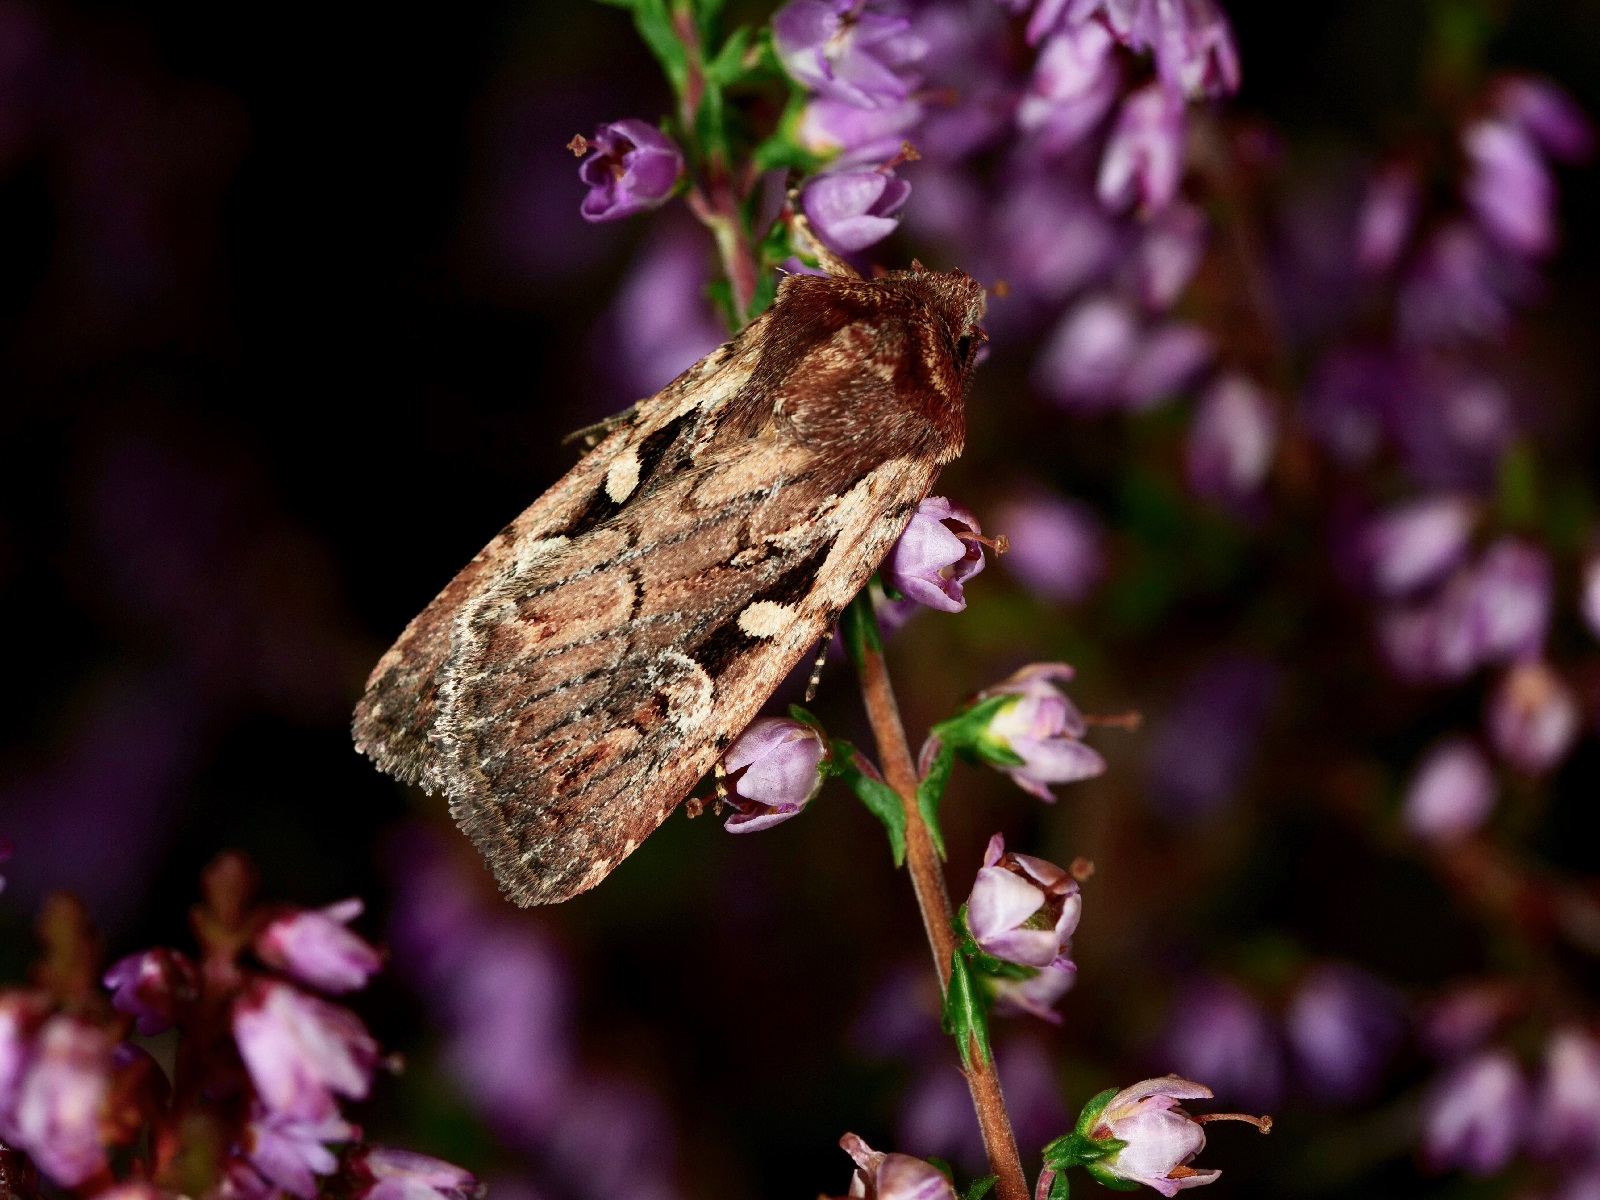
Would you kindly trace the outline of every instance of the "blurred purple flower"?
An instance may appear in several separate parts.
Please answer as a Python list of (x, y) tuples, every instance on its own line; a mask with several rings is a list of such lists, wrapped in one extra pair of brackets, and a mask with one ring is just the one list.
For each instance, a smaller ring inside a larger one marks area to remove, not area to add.
[(1195, 326), (1172, 321), (1147, 329), (1130, 306), (1108, 295), (1087, 297), (1068, 312), (1046, 342), (1034, 366), (1034, 383), (1044, 392), (1064, 404), (1090, 410), (1121, 405), (1141, 409), (1180, 390), (1207, 362), (1212, 354), (1209, 338)]
[(785, 69), (798, 81), (822, 95), (864, 108), (881, 108), (906, 100), (919, 80), (901, 72), (924, 55), (927, 47), (912, 34), (909, 19), (868, 9), (860, 0), (791, 0), (773, 15), (771, 22), (775, 47)]
[(705, 298), (705, 288), (710, 279), (704, 235), (692, 225), (673, 221), (647, 241), (622, 283), (610, 311), (600, 329), (594, 354), (599, 369), (614, 378), (618, 391), (630, 398), (654, 393), (727, 339), (727, 331)]
[(1397, 1050), (1406, 1030), (1402, 1000), (1396, 992), (1362, 970), (1347, 965), (1323, 964), (1309, 971), (1285, 1009), (1284, 1033), (1301, 1082), (1312, 1095), (1328, 1101), (1348, 1102), (1370, 1097)]
[(1421, 498), (1396, 506), (1367, 522), (1360, 534), (1357, 554), (1363, 574), (1369, 578), (1374, 591), (1383, 596), (1403, 596), (1440, 580), (1462, 561), (1480, 508), (1471, 498), (1458, 495), (1439, 495)]
[(1559, 674), (1541, 660), (1516, 663), (1504, 675), (1490, 696), (1486, 720), (1490, 742), (1498, 753), (1516, 769), (1534, 776), (1550, 771), (1564, 759), (1579, 733), (1580, 713), (1577, 697)]
[(361, 914), (364, 906), (360, 898), (353, 898), (316, 910), (297, 910), (272, 920), (255, 940), (254, 949), (263, 961), (302, 982), (328, 992), (340, 993), (361, 989), (383, 963), (380, 952), (348, 928), (348, 923)]
[(1170, 1198), (1180, 1190), (1208, 1184), (1220, 1177), (1220, 1170), (1195, 1170), (1187, 1165), (1207, 1144), (1203, 1127), (1178, 1105), (1179, 1100), (1212, 1098), (1211, 1088), (1171, 1075), (1142, 1081), (1113, 1095), (1087, 1133), (1095, 1142), (1114, 1138), (1127, 1144), (1095, 1165), (1117, 1179), (1146, 1185)]
[(1194, 205), (1178, 201), (1154, 215), (1146, 224), (1132, 259), (1138, 293), (1148, 310), (1159, 312), (1170, 308), (1193, 277), (1203, 257), (1208, 226), (1204, 213)]
[(1400, 368), (1391, 355), (1373, 350), (1344, 348), (1325, 355), (1315, 370), (1302, 400), (1307, 424), (1311, 432), (1338, 462), (1347, 467), (1368, 466), (1380, 449), (1385, 429), (1386, 413), (1393, 397), (1402, 388)]
[(485, 1190), (472, 1173), (442, 1160), (414, 1152), (369, 1144), (363, 1148), (353, 1165), (357, 1173), (370, 1178), (371, 1183), (354, 1191), (356, 1200), (470, 1200), (483, 1195)]
[[(988, 1162), (969, 1092), (962, 1075), (949, 1064), (940, 1062), (926, 1067), (905, 1091), (896, 1125), (896, 1143), (921, 1156), (937, 1155), (978, 1171)], [(1025, 1036), (1002, 1041), (995, 1049), (995, 1061), (1009, 1112), (1019, 1145), (1042, 1145), (1071, 1123), (1060, 1097), (1051, 1054), (1043, 1044)]]
[(1244, 501), (1258, 492), (1267, 479), (1277, 447), (1279, 418), (1269, 397), (1252, 381), (1237, 373), (1225, 375), (1211, 384), (1197, 405), (1186, 444), (1187, 479), (1195, 493), (1217, 501)]
[(1102, 157), (1095, 189), (1102, 203), (1117, 212), (1136, 205), (1145, 212), (1156, 212), (1175, 199), (1183, 174), (1185, 126), (1182, 102), (1159, 83), (1151, 83), (1129, 95), (1123, 102)]
[(985, 564), (981, 527), (969, 510), (945, 498), (934, 496), (922, 500), (883, 564), (883, 583), (922, 605), (946, 612), (959, 612), (967, 607), (963, 592), (964, 582), (983, 570)]
[(839, 1142), (857, 1165), (849, 1192), (850, 1196), (878, 1200), (959, 1200), (958, 1194), (947, 1176), (931, 1163), (904, 1154), (876, 1152), (857, 1135), (848, 1132)]
[(338, 1114), (335, 1093), (355, 1100), (366, 1097), (378, 1055), (377, 1045), (355, 1014), (276, 980), (256, 980), (234, 1002), (232, 1024), (239, 1051), (262, 1103), (274, 1114), (312, 1121)]
[(1462, 220), (1437, 229), (1428, 237), (1402, 286), (1397, 300), (1400, 329), (1406, 341), (1426, 345), (1468, 339), (1497, 339), (1505, 332), (1511, 317), (1511, 298), (1517, 291), (1517, 275), (1473, 227)]
[(899, 223), (898, 212), (910, 195), (911, 185), (888, 170), (852, 170), (825, 173), (812, 178), (801, 188), (800, 204), (814, 231), (837, 253), (848, 254), (863, 250), (889, 236)]
[(1085, 598), (1104, 574), (1105, 562), (1100, 524), (1088, 506), (1041, 491), (1032, 491), (1004, 504), (997, 514), (997, 525), (1005, 532), (1011, 546), (1000, 562), (1037, 596), (1055, 603), (1073, 603)]
[(1555, 245), (1556, 185), (1547, 167), (1523, 133), (1507, 121), (1485, 120), (1470, 125), (1462, 134), (1462, 146), (1470, 166), (1463, 186), (1467, 203), (1483, 231), (1513, 253), (1536, 258), (1547, 256)]
[(1568, 1025), (1553, 1031), (1546, 1042), (1544, 1068), (1535, 1096), (1530, 1127), (1530, 1143), (1543, 1157), (1575, 1163), (1595, 1162), (1600, 1151), (1600, 1043), (1584, 1029)]
[(1072, 988), (1076, 975), (1074, 971), (1056, 967), (1046, 967), (1029, 979), (996, 979), (989, 982), (994, 998), (994, 1011), (1001, 1015), (1026, 1014), (1058, 1025), (1061, 1021), (1060, 1015), (1055, 1009), (1056, 1004), (1064, 994)]
[(1056, 685), (1072, 679), (1074, 670), (1064, 662), (1028, 665), (998, 684), (979, 692), (978, 700), (1010, 694), (1017, 698), (996, 711), (983, 735), (986, 743), (1023, 761), (1019, 763), (989, 760), (1024, 790), (1048, 802), (1055, 802), (1049, 785), (1074, 782), (1100, 775), (1106, 769), (1102, 756), (1080, 740), (1088, 726), (1070, 698)]
[(1583, 618), (1591, 634), (1600, 639), (1600, 553), (1592, 552), (1586, 558), (1582, 566), (1580, 607)]
[(44, 997), (32, 993), (7, 990), (0, 992), (0, 1140), (17, 1138), (14, 1123), (16, 1099), (33, 1050), (35, 1035), (46, 1014)]
[(1188, 678), (1173, 705), (1154, 727), (1146, 760), (1146, 784), (1152, 806), (1167, 817), (1180, 821), (1199, 819), (1219, 812), (1231, 803), (1244, 786), (1280, 686), (1280, 672), (1266, 659), (1240, 654), (1225, 654), (1203, 664)]
[(799, 814), (821, 788), (823, 777), (820, 767), (828, 752), (824, 739), (813, 726), (791, 718), (765, 717), (753, 721), (731, 744), (721, 759), (728, 791), (726, 801), (738, 810), (724, 823), (728, 832), (743, 833), (768, 829)]
[(1420, 186), (1415, 170), (1410, 164), (1396, 162), (1383, 167), (1369, 181), (1357, 221), (1355, 257), (1362, 271), (1375, 275), (1387, 273), (1398, 262), (1412, 236), (1421, 202)]
[(1198, 979), (1181, 987), (1161, 1043), (1162, 1059), (1184, 1075), (1205, 1076), (1223, 1102), (1269, 1110), (1277, 1105), (1283, 1086), (1282, 1049), (1271, 1017), (1256, 1000), (1231, 983), (1218, 979)]
[(1492, 107), (1501, 117), (1511, 122), (1535, 141), (1543, 152), (1556, 159), (1572, 163), (1583, 162), (1593, 153), (1595, 146), (1595, 129), (1588, 116), (1565, 91), (1548, 80), (1528, 75), (1502, 75), (1491, 88)]
[(846, 101), (823, 96), (812, 99), (803, 111), (797, 132), (799, 142), (814, 154), (832, 157), (831, 167), (836, 170), (875, 165), (894, 157), (924, 117), (924, 108), (920, 101), (908, 99), (896, 105), (879, 108), (864, 108)]
[(172, 1025), (176, 1009), (193, 1001), (198, 996), (198, 977), (194, 964), (181, 952), (164, 948), (156, 948), (121, 958), (104, 972), (102, 983), (113, 992), (111, 1005), (118, 1011), (135, 1017), (137, 1031), (148, 1037), (162, 1032)]
[(575, 1194), (587, 1200), (608, 1200), (622, 1196), (651, 1200), (674, 1200), (678, 1194), (673, 1184), (673, 1132), (671, 1115), (656, 1095), (642, 1087), (622, 1080), (583, 1079), (563, 1093), (557, 1121), (551, 1132), (547, 1154), (556, 1175), (565, 1186), (561, 1194)]
[(44, 1022), (33, 1044), (26, 1070), (20, 1081), (8, 1133), (15, 1145), (27, 1151), (39, 1168), (62, 1188), (73, 1188), (106, 1165), (101, 1126), (106, 1119), (113, 1059), (113, 1045), (107, 1032), (78, 1017), (58, 1013)]
[(1515, 1010), (1517, 998), (1513, 989), (1498, 981), (1482, 981), (1453, 988), (1427, 1006), (1418, 1020), (1418, 1040), (1429, 1053), (1440, 1060), (1449, 1061), (1478, 1049)]
[(251, 1163), (265, 1178), (301, 1200), (314, 1200), (319, 1190), (318, 1176), (331, 1174), (338, 1167), (338, 1158), (326, 1144), (352, 1141), (360, 1138), (360, 1130), (335, 1113), (313, 1118), (296, 1117), (273, 1113), (258, 1106), (245, 1130), (244, 1150)]
[(683, 167), (683, 155), (672, 139), (645, 121), (630, 118), (598, 126), (587, 144), (589, 152), (578, 168), (581, 180), (590, 188), (581, 205), (581, 215), (590, 222), (615, 220), (661, 206), (671, 196)]
[(1212, 98), (1235, 93), (1240, 86), (1240, 63), (1230, 24), (1215, 0), (1143, 0), (1132, 30), (1134, 45), (1145, 44), (1152, 50), (1159, 75), (1168, 88), (1190, 98)]
[(1402, 819), (1409, 831), (1424, 842), (1450, 843), (1468, 836), (1477, 830), (1492, 812), (1497, 789), (1491, 765), (1475, 744), (1466, 738), (1456, 737), (1444, 740), (1431, 748), (1418, 765), (1404, 797)]
[(1391, 395), (1388, 419), (1394, 439), (1403, 453), (1408, 474), (1426, 487), (1487, 489), (1493, 483), (1502, 453), (1515, 430), (1510, 399), (1503, 384), (1484, 372), (1433, 359), (1416, 364), (1399, 381), (1401, 388)]
[(1108, 113), (1120, 90), (1121, 73), (1111, 52), (1114, 44), (1110, 32), (1101, 24), (1087, 23), (1054, 34), (1040, 49), (1028, 87), (1017, 106), (1016, 123), (1020, 130), (1037, 138), (1037, 150), (1051, 156), (1077, 147)]
[(1003, 835), (996, 833), (991, 837), (967, 903), (966, 926), (981, 950), (1004, 961), (1037, 968), (1076, 969), (1070, 958), (1071, 938), (1081, 916), (1082, 901), (1078, 884), (1066, 871), (1046, 860), (1005, 851)]
[(1508, 1163), (1523, 1139), (1529, 1104), (1528, 1088), (1516, 1060), (1503, 1048), (1484, 1051), (1445, 1072), (1428, 1091), (1423, 1108), (1423, 1155), (1434, 1168), (1460, 1168), (1482, 1178), (1496, 1173)]

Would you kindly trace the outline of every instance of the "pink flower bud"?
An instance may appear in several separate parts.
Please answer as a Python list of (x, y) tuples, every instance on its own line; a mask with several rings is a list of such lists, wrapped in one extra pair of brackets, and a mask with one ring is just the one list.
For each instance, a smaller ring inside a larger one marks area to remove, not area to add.
[(1405, 795), (1402, 812), (1403, 821), (1412, 834), (1427, 842), (1446, 843), (1460, 840), (1477, 830), (1491, 813), (1495, 802), (1496, 784), (1492, 768), (1484, 755), (1473, 742), (1464, 738), (1450, 738), (1431, 748), (1418, 766)]
[(1458, 1167), (1480, 1177), (1495, 1174), (1509, 1162), (1521, 1142), (1528, 1108), (1528, 1088), (1515, 1058), (1502, 1048), (1482, 1052), (1449, 1071), (1434, 1083), (1425, 1100), (1423, 1112), (1423, 1153), (1435, 1168)]
[(850, 1197), (863, 1197), (867, 1200), (958, 1200), (958, 1194), (947, 1176), (932, 1164), (908, 1155), (875, 1151), (857, 1135), (848, 1132), (839, 1143), (857, 1164), (849, 1192)]
[(1459, 564), (1467, 549), (1478, 508), (1469, 498), (1452, 495), (1425, 497), (1399, 506), (1369, 521), (1361, 533), (1357, 553), (1363, 573), (1369, 576), (1373, 590), (1384, 596), (1406, 595), (1441, 579)]
[(996, 833), (990, 841), (967, 904), (967, 928), (981, 949), (999, 959), (1036, 968), (1052, 967), (1075, 969), (1070, 957), (1070, 940), (1081, 915), (1081, 896), (1077, 882), (1061, 868), (1040, 858), (1005, 852), (1003, 835)]
[(994, 997), (996, 1013), (1002, 1015), (1029, 1015), (1053, 1024), (1060, 1024), (1061, 1017), (1054, 1007), (1076, 981), (1076, 971), (1058, 967), (1046, 967), (1029, 979), (995, 979), (990, 984)]
[(1050, 803), (1055, 800), (1050, 784), (1075, 782), (1101, 774), (1106, 769), (1103, 757), (1080, 740), (1088, 727), (1077, 707), (1055, 684), (1073, 678), (1073, 668), (1060, 662), (1026, 666), (1003, 682), (979, 693), (979, 700), (1001, 695), (1015, 695), (1016, 699), (999, 710), (989, 722), (978, 750), (983, 755), (985, 744), (1022, 759), (1017, 765), (989, 755), (986, 760), (1007, 774), (1026, 791)]
[(251, 1163), (262, 1176), (301, 1200), (313, 1200), (319, 1189), (317, 1177), (330, 1174), (339, 1166), (337, 1157), (326, 1144), (346, 1142), (359, 1138), (361, 1130), (342, 1119), (337, 1113), (315, 1118), (299, 1118), (270, 1112), (258, 1105), (245, 1131), (244, 1150)]
[(800, 204), (813, 230), (824, 242), (838, 253), (849, 254), (864, 250), (889, 236), (899, 224), (898, 213), (910, 196), (911, 184), (888, 170), (858, 169), (828, 172), (814, 177), (801, 188)]
[(1258, 491), (1266, 481), (1278, 443), (1278, 419), (1269, 397), (1257, 386), (1241, 374), (1225, 375), (1208, 388), (1195, 410), (1186, 448), (1187, 475), (1191, 487), (1197, 494), (1220, 501), (1244, 500)]
[(907, 17), (875, 11), (856, 0), (791, 0), (775, 13), (771, 22), (775, 49), (786, 71), (798, 81), (818, 93), (865, 109), (879, 108), (903, 102), (918, 80), (900, 70), (924, 56), (926, 44), (911, 33)]
[(966, 606), (963, 583), (983, 570), (985, 563), (979, 523), (969, 510), (947, 499), (934, 496), (922, 500), (884, 563), (882, 573), (884, 583), (919, 603), (944, 612), (961, 612)]
[(18, 1091), (7, 1137), (30, 1155), (42, 1171), (62, 1187), (72, 1188), (102, 1168), (106, 1160), (102, 1131), (110, 1089), (113, 1045), (108, 1034), (81, 1018), (60, 1014), (50, 1017), (40, 1029)]
[(1209, 1184), (1220, 1177), (1220, 1170), (1196, 1170), (1186, 1165), (1206, 1146), (1204, 1128), (1177, 1104), (1179, 1100), (1211, 1098), (1212, 1093), (1208, 1087), (1172, 1076), (1145, 1080), (1112, 1096), (1088, 1133), (1095, 1140), (1117, 1139), (1127, 1144), (1120, 1150), (1096, 1163), (1097, 1167), (1117, 1179), (1144, 1184), (1171, 1198), (1181, 1189)]
[(767, 829), (799, 814), (820, 789), (823, 777), (820, 767), (828, 751), (822, 736), (809, 724), (788, 718), (757, 718), (730, 746), (723, 758), (727, 799), (738, 811), (724, 823), (728, 832), (742, 833)]
[(351, 898), (319, 910), (297, 910), (271, 921), (253, 943), (261, 960), (303, 982), (327, 992), (340, 993), (361, 989), (383, 962), (379, 951), (349, 929), (348, 924), (364, 910), (360, 898)]
[(1183, 175), (1185, 125), (1182, 99), (1158, 82), (1153, 82), (1133, 93), (1124, 101), (1101, 160), (1096, 189), (1101, 202), (1109, 209), (1120, 211), (1135, 205), (1148, 212), (1160, 211), (1175, 198)]
[(1544, 1069), (1535, 1100), (1529, 1135), (1534, 1148), (1546, 1158), (1583, 1162), (1594, 1161), (1600, 1150), (1600, 1044), (1589, 1032), (1571, 1025), (1554, 1031), (1546, 1043)]
[(1528, 774), (1543, 774), (1558, 765), (1570, 750), (1579, 730), (1580, 717), (1578, 701), (1571, 689), (1553, 669), (1541, 661), (1517, 663), (1506, 672), (1490, 697), (1487, 718), (1488, 733), (1495, 750), (1516, 768)]
[(119, 1011), (134, 1016), (138, 1032), (147, 1036), (159, 1033), (171, 1026), (177, 1009), (193, 1001), (198, 996), (198, 981), (195, 967), (186, 956), (176, 950), (156, 948), (123, 958), (108, 968), (103, 977), (102, 983), (113, 991), (112, 1006)]
[(368, 1146), (355, 1160), (354, 1165), (358, 1173), (369, 1176), (372, 1183), (355, 1191), (356, 1200), (466, 1200), (483, 1195), (485, 1189), (470, 1172), (447, 1162), (418, 1153), (378, 1146)]
[(377, 1045), (355, 1014), (276, 980), (257, 980), (234, 1002), (232, 1024), (239, 1051), (262, 1103), (273, 1113), (306, 1120), (317, 1120), (337, 1115), (336, 1094), (357, 1100), (366, 1097), (379, 1054)]

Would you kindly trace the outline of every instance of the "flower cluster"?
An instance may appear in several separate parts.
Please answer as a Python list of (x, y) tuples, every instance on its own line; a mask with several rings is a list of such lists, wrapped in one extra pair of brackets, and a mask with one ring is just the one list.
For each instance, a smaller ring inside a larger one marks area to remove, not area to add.
[[(95, 990), (95, 939), (74, 901), (58, 898), (44, 916), (47, 964), (40, 988), (0, 992), (0, 1139), (26, 1154), (49, 1181), (82, 1195), (107, 1194), (136, 1182), (145, 1196), (191, 1195), (223, 1200), (265, 1200), (286, 1195), (311, 1200), (329, 1186), (356, 1200), (466, 1200), (481, 1193), (470, 1173), (434, 1158), (366, 1143), (341, 1111), (344, 1101), (366, 1098), (382, 1055), (357, 1015), (308, 989), (343, 993), (361, 988), (382, 963), (379, 952), (347, 927), (362, 909), (354, 899), (319, 910), (268, 909), (252, 904), (253, 872), (240, 858), (224, 855), (204, 873), (204, 904), (195, 911), (199, 961), (175, 949), (157, 948), (123, 957), (102, 973), (107, 994)], [(171, 1078), (137, 1039), (176, 1028), (178, 1069)]]

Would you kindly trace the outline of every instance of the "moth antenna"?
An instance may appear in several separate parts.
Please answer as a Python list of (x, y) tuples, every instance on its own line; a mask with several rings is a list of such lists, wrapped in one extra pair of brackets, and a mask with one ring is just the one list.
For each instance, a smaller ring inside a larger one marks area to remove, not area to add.
[(563, 437), (560, 444), (567, 445), (581, 440), (585, 447), (591, 449), (613, 430), (634, 421), (639, 407), (637, 403), (625, 410), (593, 424), (571, 432)]
[(830, 625), (821, 636), (813, 667), (804, 693), (803, 702), (808, 704), (812, 702), (819, 687), (828, 652), (837, 627)]

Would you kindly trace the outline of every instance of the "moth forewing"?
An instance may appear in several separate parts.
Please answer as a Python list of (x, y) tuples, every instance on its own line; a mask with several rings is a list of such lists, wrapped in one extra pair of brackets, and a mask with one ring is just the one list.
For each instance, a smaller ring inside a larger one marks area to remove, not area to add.
[(559, 901), (596, 884), (683, 799), (874, 571), (962, 439), (961, 402), (983, 293), (967, 276), (918, 273), (867, 281), (803, 277), (786, 280), (770, 313), (651, 399), (489, 546), (412, 625), (376, 669), (356, 721), (357, 743), (388, 771), (440, 787), (507, 893), (522, 904)]

